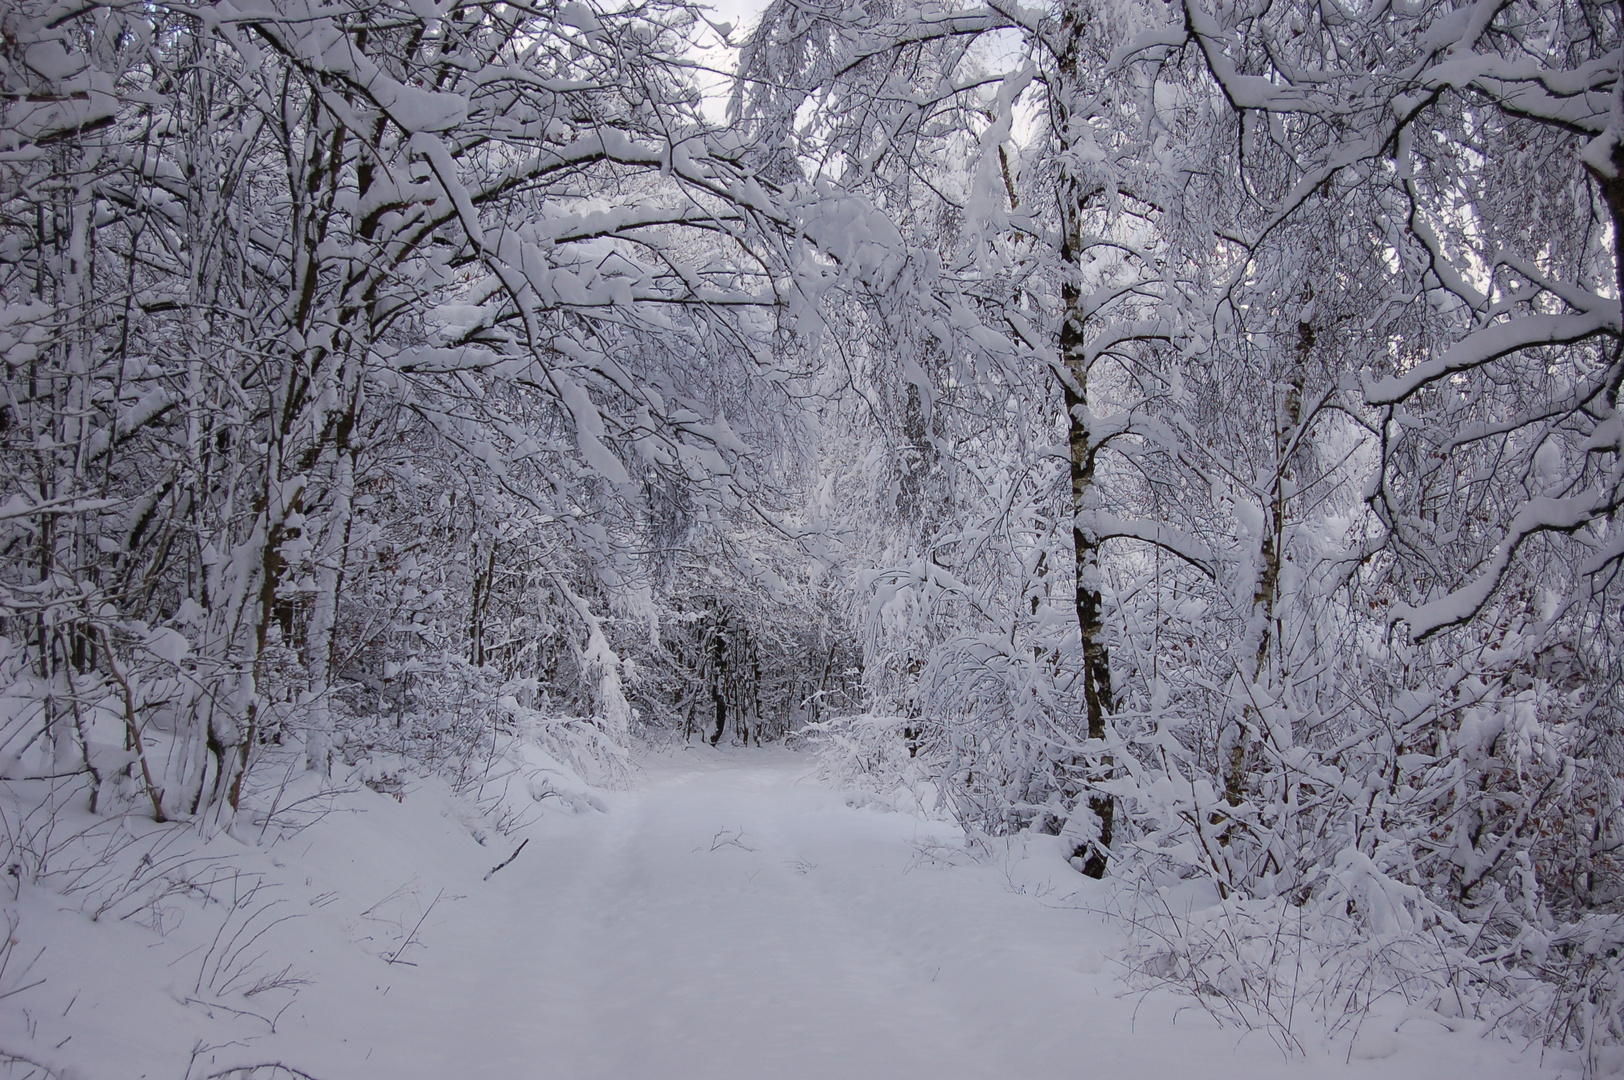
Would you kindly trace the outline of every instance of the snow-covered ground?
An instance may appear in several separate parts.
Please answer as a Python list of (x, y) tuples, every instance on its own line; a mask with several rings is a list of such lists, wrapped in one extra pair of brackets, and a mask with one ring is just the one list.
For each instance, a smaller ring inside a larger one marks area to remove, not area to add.
[[(807, 778), (812, 759), (781, 749), (717, 751), (698, 747), (649, 755), (634, 788), (547, 812), (518, 834), (473, 840), (479, 824), (435, 781), (413, 781), (400, 801), (362, 789), (302, 833), (267, 848), (218, 839), (203, 853), (229, 869), (209, 901), (173, 897), (160, 935), (146, 906), (121, 921), (116, 906), (92, 925), (75, 897), (30, 886), (5, 899), (19, 926), (0, 988), (0, 1048), (84, 1080), (218, 1076), (231, 1066), (279, 1062), (325, 1080), (679, 1078), (1183, 1078), (1361, 1077), (1493, 1080), (1565, 1075), (1504, 1043), (1417, 1017), (1372, 1019), (1358, 1037), (1288, 1060), (1263, 1033), (1218, 1028), (1192, 1000), (1166, 992), (1130, 993), (1119, 977), (1120, 929), (1089, 909), (1099, 902), (1046, 836), (972, 856), (953, 826), (876, 808)], [(509, 866), (486, 877), (524, 835), (530, 843)]]

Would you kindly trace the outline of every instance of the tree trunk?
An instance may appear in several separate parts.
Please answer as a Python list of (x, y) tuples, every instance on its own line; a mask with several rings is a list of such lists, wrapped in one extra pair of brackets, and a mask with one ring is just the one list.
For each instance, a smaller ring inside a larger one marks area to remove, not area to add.
[(719, 743), (725, 724), (727, 708), (724, 690), (724, 678), (726, 643), (725, 635), (719, 629), (714, 637), (711, 673), (711, 692), (715, 718), (715, 725), (709, 741), (713, 747)]
[[(1091, 366), (1087, 346), (1087, 312), (1082, 287), (1082, 263), (1087, 244), (1084, 214), (1096, 192), (1079, 173), (1079, 162), (1071, 151), (1082, 133), (1074, 128), (1075, 99), (1081, 92), (1087, 12), (1074, 3), (1067, 5), (1062, 25), (1063, 44), (1057, 51), (1058, 84), (1053, 88), (1056, 127), (1063, 164), (1057, 187), (1062, 227), (1061, 260), (1068, 273), (1062, 287), (1064, 310), (1059, 343), (1067, 421), (1073, 520), (1073, 549), (1076, 577), (1074, 606), (1080, 641), (1087, 738), (1095, 743), (1106, 739), (1113, 700), (1109, 652), (1104, 640), (1103, 603), (1099, 577), (1099, 539), (1089, 523), (1089, 513), (1098, 507), (1095, 472), (1098, 449), (1089, 430), (1088, 386)], [(1087, 804), (1098, 823), (1098, 836), (1070, 854), (1084, 860), (1083, 874), (1098, 879), (1106, 873), (1114, 822), (1114, 802), (1109, 795), (1093, 790), (1093, 782), (1113, 766), (1109, 754), (1103, 754), (1089, 770)]]

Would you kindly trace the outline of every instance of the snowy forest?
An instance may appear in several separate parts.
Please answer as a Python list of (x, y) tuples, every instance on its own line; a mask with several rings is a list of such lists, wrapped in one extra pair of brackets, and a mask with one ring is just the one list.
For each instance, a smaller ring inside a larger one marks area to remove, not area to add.
[[(1371, 1076), (1605, 1076), (1624, 1069), (1624, 104), (1624, 7), (1598, 0), (786, 0), (728, 14), (696, 0), (6, 0), (0, 7), (0, 1022), (0, 1077), (109, 1078), (1035, 1076), (1024, 1012), (977, 1012), (992, 1064), (926, 1059), (939, 994), (1018, 986), (1078, 1077), (1110, 1059), (1121, 1076)], [(710, 1016), (713, 1041), (617, 1013), (641, 1047), (560, 1049), (545, 1024), (580, 1024), (566, 969), (614, 988), (603, 953), (546, 936), (554, 918), (666, 957), (623, 983), (739, 987), (665, 1014)], [(896, 1031), (830, 1008), (865, 977), (788, 959), (860, 892), (873, 941), (896, 937)], [(799, 848), (743, 814), (751, 776), (775, 778), (818, 825)], [(847, 853), (884, 835), (900, 853), (895, 915)], [(480, 1027), (440, 1059), (425, 1016), (466, 992)], [(568, 890), (621, 840), (638, 856), (592, 899)], [(480, 926), (554, 951), (529, 974), (520, 943), (462, 948)], [(745, 940), (773, 977), (704, 968)], [(770, 876), (728, 894), (715, 875), (761, 853)], [(749, 891), (832, 889), (806, 911)], [(404, 1024), (393, 1060), (355, 1034)]]

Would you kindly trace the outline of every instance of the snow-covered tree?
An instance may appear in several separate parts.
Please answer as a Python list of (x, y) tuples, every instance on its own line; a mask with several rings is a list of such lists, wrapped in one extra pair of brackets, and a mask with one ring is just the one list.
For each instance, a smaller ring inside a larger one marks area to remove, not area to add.
[(6, 15), (5, 264), (7, 635), (26, 652), (26, 687), (5, 731), (7, 773), (89, 770), (95, 784), (134, 785), (159, 817), (233, 807), (258, 746), (293, 739), (323, 771), (345, 738), (337, 709), (367, 707), (401, 663), (448, 652), (477, 667), (500, 661), (513, 677), (559, 676), (559, 664), (514, 641), (520, 619), (550, 621), (582, 684), (578, 707), (624, 730), (624, 678), (601, 619), (638, 607), (655, 490), (715, 512), (756, 497), (745, 435), (775, 438), (771, 342), (794, 241), (772, 196), (741, 163), (742, 146), (703, 121), (689, 73), (694, 42), (714, 29), (683, 3), (598, 12), (578, 2), (540, 9), (360, 3), (333, 7), (104, 4), (72, 14), (28, 4)]

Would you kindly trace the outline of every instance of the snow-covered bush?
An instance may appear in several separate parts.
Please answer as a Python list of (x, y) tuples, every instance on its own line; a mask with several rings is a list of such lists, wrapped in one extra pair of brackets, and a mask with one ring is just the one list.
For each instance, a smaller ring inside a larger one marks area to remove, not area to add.
[(862, 786), (878, 792), (888, 791), (907, 783), (914, 770), (914, 741), (909, 720), (900, 717), (870, 714), (833, 718), (803, 727), (796, 734), (796, 742), (811, 743), (816, 749), (819, 778), (840, 786)]
[(875, 804), (934, 816), (946, 811), (934, 778), (941, 771), (920, 758), (920, 722), (901, 717), (870, 713), (832, 718), (805, 725), (795, 733), (793, 743), (812, 746), (817, 758), (816, 777), (824, 782), (849, 792), (856, 805)]
[(444, 657), (437, 663), (420, 659), (396, 672), (390, 695), (397, 709), (350, 718), (345, 724), (344, 756), (350, 764), (374, 767), (388, 758), (445, 776), (458, 792), (482, 791), (494, 774), (516, 767), (508, 758), (528, 746), (550, 759), (561, 772), (597, 786), (622, 787), (630, 780), (629, 747), (624, 717), (613, 714), (583, 717), (561, 716), (547, 706), (545, 690), (534, 680), (505, 680), (492, 667), (477, 668), (458, 657)]

